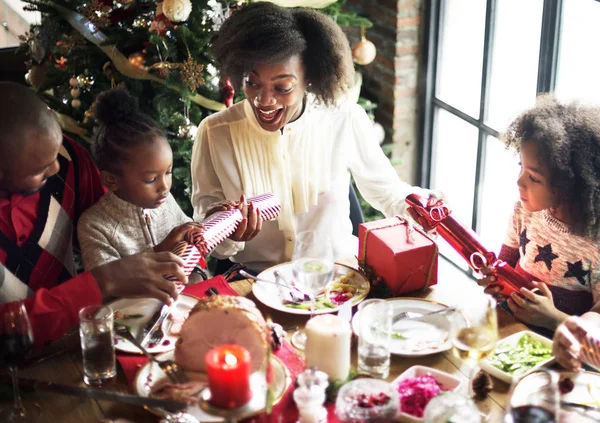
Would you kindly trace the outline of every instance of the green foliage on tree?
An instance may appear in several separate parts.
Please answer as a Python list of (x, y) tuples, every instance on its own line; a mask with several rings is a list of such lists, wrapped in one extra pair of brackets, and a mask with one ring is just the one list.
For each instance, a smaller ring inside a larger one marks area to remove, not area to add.
[[(189, 198), (191, 191), (190, 160), (196, 126), (204, 118), (223, 105), (223, 82), (213, 65), (209, 50), (209, 43), (224, 18), (247, 3), (227, 0), (193, 0), (190, 14), (183, 22), (173, 23), (157, 12), (157, 3), (151, 0), (26, 0), (27, 9), (42, 12), (41, 24), (31, 26), (30, 32), (23, 37), (21, 47), (28, 55), (28, 82), (40, 92), (51, 108), (59, 114), (64, 131), (74, 136), (86, 146), (89, 141), (95, 124), (90, 109), (98, 93), (116, 86), (123, 86), (140, 99), (140, 108), (165, 128), (174, 153), (173, 182), (172, 193), (182, 208), (189, 216), (193, 213)], [(340, 0), (322, 10), (342, 25), (371, 27), (371, 21), (343, 10), (344, 0)]]

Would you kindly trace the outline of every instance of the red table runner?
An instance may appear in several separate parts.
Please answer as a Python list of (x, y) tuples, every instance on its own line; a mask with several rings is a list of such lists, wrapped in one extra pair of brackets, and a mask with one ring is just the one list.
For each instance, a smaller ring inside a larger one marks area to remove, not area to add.
[[(294, 383), (298, 374), (303, 371), (305, 365), (304, 360), (288, 342), (284, 341), (280, 349), (274, 353), (286, 366), (290, 372), (293, 381), (277, 404), (276, 403), (270, 415), (263, 414), (249, 420), (249, 422), (280, 423), (295, 423), (298, 418), (298, 413), (293, 399)], [(222, 295), (238, 295), (229, 285), (222, 276), (218, 276), (211, 279), (188, 286), (183, 291), (183, 293), (199, 298), (203, 298), (207, 296), (206, 292), (210, 287), (214, 288)], [(137, 373), (140, 369), (148, 360), (145, 356), (119, 353), (117, 359), (126, 377), (131, 389)], [(334, 406), (330, 404), (328, 408), (329, 414), (329, 422), (337, 422), (334, 416)]]

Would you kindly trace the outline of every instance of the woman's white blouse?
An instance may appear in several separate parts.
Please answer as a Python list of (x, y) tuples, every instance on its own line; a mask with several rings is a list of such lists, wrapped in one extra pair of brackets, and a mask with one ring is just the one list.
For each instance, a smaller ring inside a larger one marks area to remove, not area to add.
[(412, 192), (424, 193), (419, 189), (401, 181), (374, 137), (373, 124), (361, 106), (348, 103), (332, 109), (309, 103), (299, 119), (285, 126), (282, 131), (269, 132), (260, 127), (248, 101), (244, 100), (221, 112), (209, 116), (201, 122), (193, 150), (191, 168), (193, 185), (192, 202), (195, 220), (201, 220), (212, 203), (226, 199), (237, 201), (243, 192), (247, 198), (269, 192), (276, 194), (282, 203), (282, 210), (277, 221), (263, 222), (262, 231), (252, 240), (245, 243), (226, 240), (212, 254), (219, 258), (231, 257), (233, 261), (243, 263), (253, 270), (260, 271), (273, 265), (291, 260), (296, 234), (302, 231), (315, 230), (331, 238), (336, 259), (357, 256), (357, 238), (351, 235), (352, 226), (349, 216), (349, 180), (351, 172), (363, 197), (374, 207), (387, 216), (403, 214), (405, 210), (404, 197)]

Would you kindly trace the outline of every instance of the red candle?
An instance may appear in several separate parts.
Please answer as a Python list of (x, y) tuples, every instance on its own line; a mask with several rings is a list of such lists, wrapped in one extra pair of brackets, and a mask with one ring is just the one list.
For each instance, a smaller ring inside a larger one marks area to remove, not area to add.
[(205, 360), (208, 377), (209, 387), (211, 394), (211, 403), (216, 407), (226, 409), (231, 409), (239, 407), (247, 403), (251, 398), (250, 381), (251, 357), (247, 349), (241, 346), (235, 345), (221, 345), (210, 350), (206, 355)]

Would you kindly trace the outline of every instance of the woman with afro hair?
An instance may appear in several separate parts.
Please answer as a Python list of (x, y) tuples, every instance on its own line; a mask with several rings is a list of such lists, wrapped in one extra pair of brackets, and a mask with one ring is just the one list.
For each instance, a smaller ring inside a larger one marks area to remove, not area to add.
[[(247, 217), (236, 233), (218, 247), (213, 255), (240, 263), (255, 271), (291, 260), (296, 234), (309, 230), (326, 235), (332, 241), (335, 259), (356, 256), (358, 249), (357, 238), (352, 236), (348, 190), (350, 175), (354, 177), (359, 191), (368, 202), (388, 216), (404, 213), (405, 196), (412, 192), (426, 193), (401, 181), (374, 137), (372, 123), (361, 106), (344, 100), (345, 91), (353, 84), (354, 70), (348, 40), (337, 24), (324, 14), (309, 9), (280, 7), (269, 2), (255, 2), (233, 13), (224, 23), (212, 44), (212, 52), (222, 78), (229, 77), (236, 88), (242, 86), (246, 99), (221, 112), (212, 115), (201, 122), (192, 156), (193, 203), (195, 219), (204, 218), (210, 204), (220, 201), (233, 207), (243, 207)], [(242, 196), (248, 197), (271, 192), (279, 197), (282, 206), (278, 221), (261, 222), (253, 204), (245, 205)]]
[[(516, 204), (499, 257), (536, 285), (538, 289), (531, 291), (524, 288), (507, 299), (507, 305), (515, 316), (526, 323), (553, 331), (572, 314), (600, 321), (597, 313), (600, 309), (600, 174), (600, 110), (575, 103), (562, 105), (549, 95), (538, 97), (536, 107), (526, 111), (513, 121), (504, 136), (507, 146), (514, 148), (520, 153), (521, 170), (517, 183), (520, 199)], [(486, 285), (495, 280), (493, 276), (486, 276), (479, 284)], [(498, 290), (490, 286), (485, 291), (495, 294)]]

